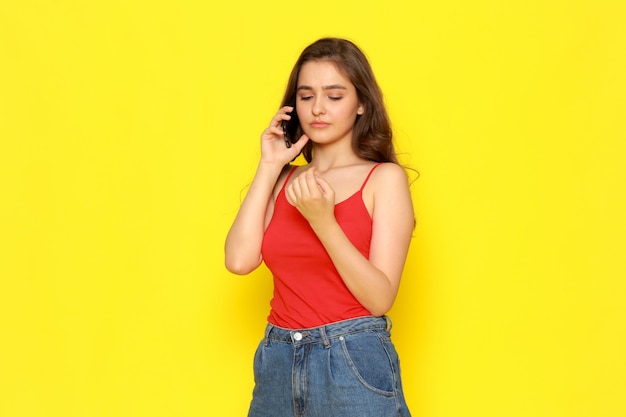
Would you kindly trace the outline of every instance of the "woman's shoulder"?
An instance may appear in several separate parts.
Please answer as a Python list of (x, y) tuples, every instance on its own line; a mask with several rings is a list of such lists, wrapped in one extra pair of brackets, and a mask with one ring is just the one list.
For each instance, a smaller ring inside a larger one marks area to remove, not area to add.
[(408, 177), (404, 168), (397, 164), (392, 162), (384, 162), (382, 163), (374, 164), (372, 167), (372, 172), (370, 182), (380, 187), (398, 186), (407, 187), (408, 185)]
[(373, 164), (370, 176), (363, 188), (363, 199), (366, 203), (366, 207), (375, 207), (374, 201), (381, 200), (379, 201), (403, 200), (410, 194), (409, 187), (408, 177), (404, 168), (395, 163), (389, 162)]
[(297, 170), (302, 167), (297, 165), (287, 164), (283, 168), (275, 184), (273, 194), (275, 198), (284, 186), (288, 178)]

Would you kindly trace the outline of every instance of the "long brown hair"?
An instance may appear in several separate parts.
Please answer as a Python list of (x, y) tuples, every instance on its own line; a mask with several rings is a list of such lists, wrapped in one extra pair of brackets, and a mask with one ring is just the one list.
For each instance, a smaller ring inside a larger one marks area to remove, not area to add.
[[(287, 105), (296, 92), (299, 73), (304, 64), (311, 61), (329, 61), (334, 63), (339, 70), (343, 72), (355, 87), (359, 101), (363, 107), (364, 111), (362, 115), (358, 115), (353, 130), (352, 148), (359, 157), (377, 162), (391, 162), (398, 163), (392, 141), (392, 131), (388, 115), (383, 100), (382, 92), (377, 83), (371, 67), (364, 53), (352, 42), (344, 39), (336, 38), (322, 38), (305, 48), (298, 59), (290, 75), (281, 106)], [(308, 141), (302, 152), (306, 162), (312, 162), (312, 142)], [(304, 133), (299, 127), (296, 133), (298, 137)]]

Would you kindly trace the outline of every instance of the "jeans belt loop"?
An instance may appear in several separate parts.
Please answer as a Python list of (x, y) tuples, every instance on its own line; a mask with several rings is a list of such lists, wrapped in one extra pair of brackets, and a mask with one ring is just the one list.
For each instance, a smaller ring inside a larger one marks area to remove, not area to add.
[(326, 333), (325, 326), (322, 326), (319, 328), (321, 337), (323, 341), (324, 347), (327, 349), (331, 347), (330, 342)]
[(267, 347), (269, 344), (269, 335), (271, 331), (274, 326), (272, 324), (268, 324), (266, 327), (264, 343), (265, 344), (263, 345)]
[(385, 318), (387, 324), (386, 328), (386, 331), (390, 333), (392, 328), (392, 322), (390, 318), (389, 317), (385, 315), (386, 316), (382, 316)]

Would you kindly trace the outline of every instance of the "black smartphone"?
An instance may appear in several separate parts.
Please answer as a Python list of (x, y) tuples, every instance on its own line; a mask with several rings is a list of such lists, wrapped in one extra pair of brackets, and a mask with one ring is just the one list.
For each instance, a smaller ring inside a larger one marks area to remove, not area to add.
[(287, 147), (290, 148), (292, 144), (296, 143), (299, 138), (298, 133), (299, 122), (296, 110), (296, 95), (294, 94), (290, 100), (286, 105), (291, 107), (294, 109), (289, 113), (292, 119), (288, 120), (283, 120), (282, 125), (285, 142)]

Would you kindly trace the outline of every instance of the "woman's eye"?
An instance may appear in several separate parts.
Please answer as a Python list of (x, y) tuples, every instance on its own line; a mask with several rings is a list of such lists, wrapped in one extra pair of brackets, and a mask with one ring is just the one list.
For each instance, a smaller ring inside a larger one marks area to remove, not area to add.
[(305, 101), (309, 100), (313, 97), (311, 96), (302, 96), (301, 95), (300, 100)]
[(333, 101), (337, 101), (342, 99), (344, 97), (340, 96), (330, 96), (329, 99)]

